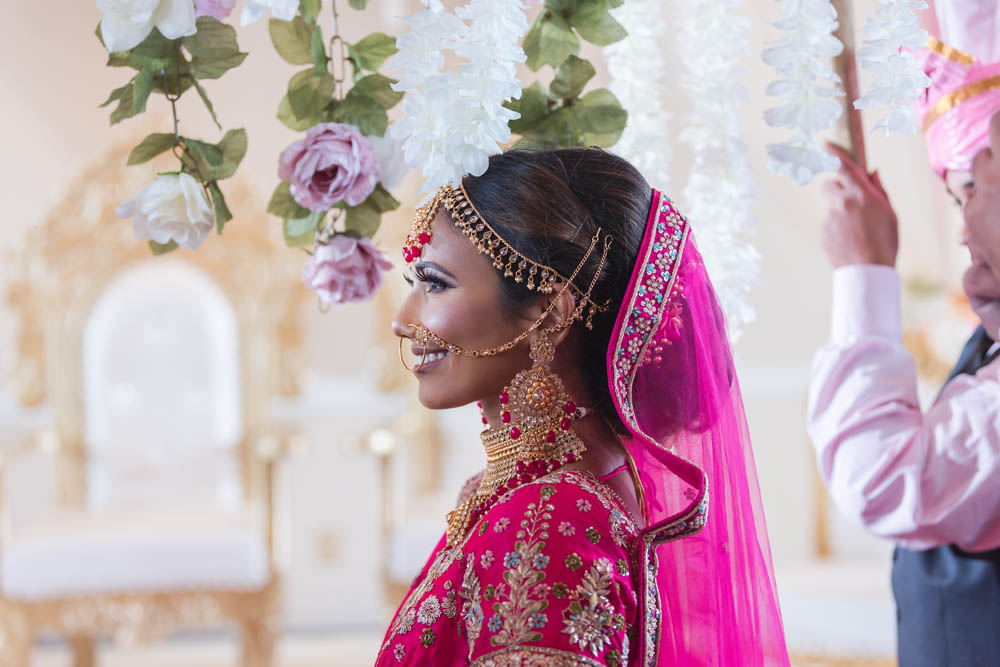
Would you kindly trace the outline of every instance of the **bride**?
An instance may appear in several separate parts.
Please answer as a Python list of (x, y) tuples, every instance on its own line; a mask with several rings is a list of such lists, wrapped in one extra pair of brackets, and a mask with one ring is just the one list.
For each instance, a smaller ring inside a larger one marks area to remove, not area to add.
[(412, 286), (394, 321), (402, 361), (409, 351), (423, 406), (442, 410), (476, 402), (482, 413), (486, 469), (465, 485), (441, 539), (390, 624), (376, 664), (481, 665), (788, 665), (768, 543), (744, 412), (721, 311), (685, 218), (627, 162), (597, 148), (534, 152), (515, 151), (493, 156), (484, 174), (441, 189), (417, 214), (403, 253)]

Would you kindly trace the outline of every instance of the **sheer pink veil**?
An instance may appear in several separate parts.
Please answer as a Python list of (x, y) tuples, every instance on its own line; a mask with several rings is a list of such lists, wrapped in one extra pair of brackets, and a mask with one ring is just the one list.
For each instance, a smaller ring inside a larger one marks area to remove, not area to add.
[(610, 341), (607, 360), (610, 391), (620, 416), (633, 435), (630, 446), (645, 498), (645, 513), (642, 613), (647, 622), (641, 665), (772, 667), (789, 665), (753, 454), (723, 314), (687, 224), (668, 198), (654, 190), (644, 240)]

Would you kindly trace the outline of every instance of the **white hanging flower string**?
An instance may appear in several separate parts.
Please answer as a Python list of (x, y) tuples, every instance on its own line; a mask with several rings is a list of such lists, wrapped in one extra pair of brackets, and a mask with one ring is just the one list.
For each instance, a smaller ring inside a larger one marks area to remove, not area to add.
[(784, 78), (767, 85), (766, 94), (788, 100), (784, 105), (766, 110), (764, 116), (768, 126), (794, 129), (795, 135), (789, 140), (767, 146), (767, 168), (775, 174), (790, 176), (798, 185), (808, 184), (818, 173), (835, 170), (840, 166), (839, 160), (824, 149), (814, 136), (819, 132), (830, 128), (843, 112), (843, 104), (836, 98), (843, 95), (840, 78), (831, 67), (830, 59), (842, 53), (843, 45), (834, 34), (838, 27), (837, 12), (829, 0), (783, 0), (781, 17), (774, 25), (787, 34), (775, 45), (762, 53), (764, 62), (776, 68)]
[(862, 68), (877, 75), (871, 90), (853, 103), (855, 108), (860, 109), (887, 106), (890, 111), (874, 125), (873, 132), (881, 129), (886, 136), (892, 132), (911, 134), (917, 130), (917, 115), (913, 103), (932, 82), (923, 71), (919, 59), (912, 53), (905, 51), (901, 52), (901, 48), (918, 49), (924, 46), (928, 39), (928, 33), (920, 27), (915, 10), (928, 8), (927, 2), (907, 0), (881, 0), (882, 7), (866, 22), (864, 33), (867, 38), (858, 53)]
[[(429, 7), (403, 20), (412, 28), (397, 39), (398, 52), (388, 64), (400, 76), (394, 90), (407, 92), (402, 104), (403, 118), (392, 126), (391, 136), (402, 141), (404, 158), (409, 166), (421, 168), (425, 181), (420, 190), (425, 200), (442, 185), (456, 185), (465, 174), (482, 175), (488, 166), (488, 158), (510, 139), (509, 121), (521, 117), (518, 113), (505, 108), (502, 103), (520, 97), (522, 86), (516, 75), (516, 64), (527, 59), (519, 43), (528, 29), (524, 3), (520, 0), (471, 0), (453, 14), (446, 11), (439, 2), (432, 0)], [(443, 71), (446, 49), (464, 59), (457, 72)]]
[(606, 46), (603, 50), (610, 77), (609, 88), (628, 113), (628, 123), (619, 140), (612, 149), (635, 165), (653, 186), (668, 194), (670, 189), (670, 147), (668, 132), (670, 115), (662, 105), (663, 75), (667, 67), (662, 45), (667, 31), (663, 15), (662, 0), (628, 0), (622, 6), (612, 9), (611, 13), (626, 30), (628, 34), (625, 38)]
[(685, 210), (697, 235), (698, 243), (727, 319), (732, 340), (738, 339), (743, 326), (756, 318), (748, 296), (759, 272), (761, 258), (751, 240), (757, 226), (750, 212), (756, 188), (747, 157), (739, 105), (747, 96), (740, 65), (750, 52), (745, 32), (748, 21), (736, 13), (743, 0), (672, 0), (671, 16), (676, 27), (676, 49), (684, 68), (680, 83), (688, 98), (693, 99), (693, 110), (684, 118), (687, 124), (679, 138), (691, 146), (694, 154), (688, 183), (683, 192)]

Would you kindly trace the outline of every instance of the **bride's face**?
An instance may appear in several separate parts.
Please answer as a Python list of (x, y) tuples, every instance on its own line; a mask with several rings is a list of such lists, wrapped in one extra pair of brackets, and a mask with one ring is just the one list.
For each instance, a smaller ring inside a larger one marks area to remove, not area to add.
[[(393, 324), (394, 334), (406, 339), (404, 347), (410, 347), (418, 365), (424, 350), (411, 325), (422, 325), (447, 342), (467, 350), (491, 348), (506, 343), (530, 326), (532, 320), (512, 314), (502, 301), (498, 275), (487, 255), (481, 253), (454, 225), (442, 207), (431, 223), (431, 241), (423, 247), (422, 255), (407, 269), (412, 288), (396, 314)], [(526, 340), (516, 348), (492, 357), (472, 358), (448, 353), (433, 342), (427, 342), (426, 362), (414, 373), (419, 382), (419, 399), (424, 406), (433, 409), (453, 408), (482, 400), (492, 402), (518, 371), (529, 366), (528, 345)]]

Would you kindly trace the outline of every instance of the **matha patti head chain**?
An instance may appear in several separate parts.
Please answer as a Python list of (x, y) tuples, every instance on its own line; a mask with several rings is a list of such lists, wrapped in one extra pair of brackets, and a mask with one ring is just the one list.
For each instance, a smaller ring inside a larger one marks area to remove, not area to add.
[[(517, 375), (499, 396), (501, 424), (491, 428), (486, 417), (481, 417), (485, 428), (481, 435), (487, 455), (487, 465), (477, 490), (448, 515), (447, 541), (452, 546), (458, 544), (478, 518), (503, 495), (562, 466), (580, 460), (586, 448), (572, 429), (572, 422), (587, 413), (569, 397), (561, 378), (550, 368), (556, 352), (550, 336), (581, 320), (590, 329), (594, 313), (607, 311), (608, 304), (597, 304), (590, 297), (605, 265), (612, 239), (598, 229), (584, 255), (570, 276), (566, 278), (552, 268), (532, 260), (505, 241), (485, 219), (472, 203), (464, 187), (444, 186), (417, 212), (403, 251), (404, 260), (409, 264), (421, 257), (424, 246), (431, 241), (431, 222), (441, 206), (445, 207), (454, 223), (481, 253), (489, 256), (494, 266), (503, 276), (542, 294), (555, 294), (547, 306), (528, 328), (507, 343), (487, 349), (465, 349), (445, 340), (422, 325), (410, 323), (407, 327), (415, 332), (415, 340), (424, 348), (424, 357), (411, 371), (419, 371), (425, 363), (427, 346), (431, 342), (451, 354), (473, 358), (492, 356), (511, 350), (536, 331), (540, 333), (530, 348), (531, 367)], [(567, 290), (571, 290), (576, 304), (570, 316), (544, 328), (543, 324)], [(603, 245), (599, 263), (585, 291), (573, 282), (603, 239)]]

